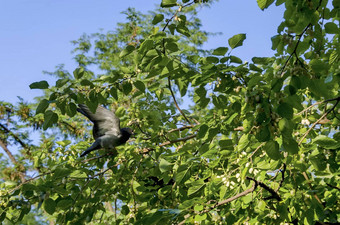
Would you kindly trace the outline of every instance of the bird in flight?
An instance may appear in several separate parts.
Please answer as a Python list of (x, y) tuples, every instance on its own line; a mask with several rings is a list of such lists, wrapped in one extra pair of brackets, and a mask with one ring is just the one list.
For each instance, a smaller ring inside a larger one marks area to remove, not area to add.
[(92, 131), (95, 142), (79, 156), (82, 157), (95, 150), (103, 148), (108, 149), (113, 149), (117, 146), (125, 144), (130, 137), (133, 133), (131, 128), (120, 128), (120, 122), (119, 118), (115, 114), (115, 113), (101, 106), (98, 106), (94, 114), (85, 104), (79, 104), (77, 110), (79, 112), (88, 118), (93, 124), (93, 129)]

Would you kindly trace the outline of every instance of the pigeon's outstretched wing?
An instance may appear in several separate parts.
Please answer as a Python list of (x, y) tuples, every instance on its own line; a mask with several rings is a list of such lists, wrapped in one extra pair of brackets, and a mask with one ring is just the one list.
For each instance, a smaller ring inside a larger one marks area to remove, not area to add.
[(77, 111), (81, 113), (94, 123), (93, 130), (93, 135), (94, 139), (97, 139), (102, 136), (107, 135), (113, 135), (117, 137), (121, 137), (120, 122), (119, 118), (111, 111), (101, 106), (98, 106), (95, 113), (92, 112), (87, 106), (83, 104), (78, 104), (79, 108), (77, 108)]

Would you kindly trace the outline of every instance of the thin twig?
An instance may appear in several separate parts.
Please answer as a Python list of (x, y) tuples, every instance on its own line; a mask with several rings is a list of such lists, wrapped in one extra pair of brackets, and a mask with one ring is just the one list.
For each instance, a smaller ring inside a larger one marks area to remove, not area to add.
[[(306, 172), (303, 172), (302, 174), (307, 182), (311, 190), (313, 189), (308, 176)], [(317, 200), (319, 204), (323, 206), (322, 202), (321, 201), (318, 196), (314, 193), (313, 195), (316, 200)]]
[(21, 140), (18, 136), (8, 129), (7, 127), (0, 123), (0, 127), (3, 129), (4, 129), (5, 132), (10, 134), (23, 148), (27, 148), (27, 145), (22, 141)]
[(307, 111), (311, 108), (317, 105), (324, 103), (326, 101), (321, 101), (323, 102), (317, 102), (308, 107), (300, 112), (295, 115), (300, 115)]
[(110, 152), (109, 153), (102, 155), (94, 157), (81, 161), (83, 163), (84, 163), (94, 160), (106, 157), (112, 155), (114, 155), (114, 153)]
[(268, 191), (268, 192), (272, 195), (266, 198), (265, 199), (265, 200), (272, 199), (274, 199), (272, 198), (279, 200), (277, 201), (282, 201), (282, 199), (275, 190), (274, 190), (262, 182), (260, 181), (255, 180), (255, 179), (250, 177), (246, 177), (246, 179), (251, 180), (257, 183), (257, 185)]
[(330, 111), (328, 111), (322, 115), (317, 121), (312, 124), (312, 125), (303, 136), (300, 140), (298, 144), (301, 145), (303, 141), (305, 138), (316, 125), (328, 115)]
[(252, 153), (248, 158), (249, 159), (250, 157), (251, 159), (253, 155), (266, 143), (264, 142), (260, 144)]
[(14, 165), (15, 166), (18, 168), (17, 170), (19, 176), (22, 183), (24, 183), (26, 180), (25, 175), (22, 171), (18, 170), (19, 169), (21, 169), (19, 168), (24, 166), (18, 162), (15, 158), (14, 156), (11, 152), (7, 147), (7, 145), (5, 143), (1, 138), (0, 140), (0, 145), (4, 150)]
[(173, 129), (167, 132), (169, 133), (176, 132), (176, 131), (180, 131), (191, 128), (195, 127), (195, 125), (187, 125), (179, 128)]
[(166, 145), (173, 144), (171, 143), (183, 142), (193, 138), (197, 136), (197, 134), (192, 134), (194, 135), (190, 135), (186, 137), (177, 139), (175, 140), (171, 140), (160, 144), (159, 147), (162, 147)]
[(168, 77), (168, 83), (169, 89), (171, 93), (173, 99), (176, 107), (182, 115), (187, 122), (192, 125), (192, 124), (181, 109), (180, 108), (178, 104), (174, 94), (172, 90), (170, 77)]
[[(224, 200), (217, 203), (215, 208), (228, 203), (235, 200), (252, 192), (256, 189), (258, 184), (257, 183), (256, 181), (251, 188), (244, 191), (230, 198)], [(203, 212), (207, 212), (211, 210), (211, 208), (210, 210), (206, 210)]]
[(335, 189), (340, 190), (340, 188), (336, 186), (332, 185), (328, 183), (325, 184), (330, 187)]
[(302, 38), (304, 34), (312, 24), (310, 22), (310, 25), (309, 23), (301, 33), (302, 34), (298, 35), (299, 37), (297, 42), (293, 51), (289, 56), (285, 63), (280, 72), (280, 75), (282, 75), (284, 71), (287, 66), (289, 61), (292, 57), (294, 55), (296, 55), (296, 51), (301, 41), (301, 37)]
[(283, 168), (281, 172), (282, 177), (278, 187), (276, 191), (277, 192), (278, 192), (280, 188), (281, 188), (285, 178), (285, 174), (286, 168), (287, 168), (285, 162), (283, 165)]
[(166, 28), (167, 28), (169, 24), (177, 15), (182, 9), (195, 3), (194, 1), (192, 2), (191, 2), (185, 5), (179, 7), (171, 18), (167, 20), (166, 24), (165, 25), (162, 30), (164, 32)]
[[(17, 190), (23, 186), (23, 185), (32, 181), (42, 176), (53, 173), (53, 171), (49, 171), (51, 172), (47, 172), (31, 178), (30, 179), (26, 179), (25, 182), (21, 183), (20, 184), (9, 191), (7, 192), (10, 193), (11, 193)], [(4, 195), (0, 196), (0, 197), (4, 197)]]

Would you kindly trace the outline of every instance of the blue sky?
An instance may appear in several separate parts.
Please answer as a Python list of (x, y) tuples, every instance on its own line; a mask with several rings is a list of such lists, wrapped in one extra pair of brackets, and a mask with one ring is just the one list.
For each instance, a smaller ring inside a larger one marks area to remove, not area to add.
[[(51, 84), (55, 84), (53, 78), (42, 73), (42, 71), (54, 71), (56, 65), (65, 64), (66, 69), (72, 72), (76, 67), (71, 54), (73, 47), (70, 41), (78, 39), (84, 33), (88, 34), (98, 32), (103, 28), (104, 32), (115, 29), (115, 25), (119, 22), (124, 22), (125, 16), (120, 13), (129, 7), (133, 7), (145, 13), (154, 9), (156, 5), (160, 4), (161, 0), (56, 0), (15, 0), (7, 1), (0, 1), (0, 101), (6, 101), (14, 103), (18, 101), (17, 95), (30, 102), (35, 96), (41, 95), (42, 91), (29, 89), (28, 85), (33, 82), (47, 79)], [(257, 6), (256, 0), (221, 0), (208, 8), (202, 8), (199, 13), (204, 30), (212, 32), (223, 32), (220, 36), (210, 38), (205, 48), (209, 49), (227, 45), (228, 38), (239, 33), (247, 33), (247, 38), (242, 47), (237, 49), (232, 53), (248, 61), (254, 56), (272, 56), (270, 37), (276, 34), (277, 27), (282, 20), (283, 12), (283, 6), (277, 7), (273, 6), (262, 12)]]

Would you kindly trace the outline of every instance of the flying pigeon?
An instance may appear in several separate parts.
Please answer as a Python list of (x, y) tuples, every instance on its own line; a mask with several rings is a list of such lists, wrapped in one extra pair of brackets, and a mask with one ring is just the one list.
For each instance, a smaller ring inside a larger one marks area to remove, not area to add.
[(94, 123), (92, 132), (94, 137), (95, 141), (89, 148), (80, 155), (81, 158), (86, 155), (92, 151), (102, 148), (109, 149), (114, 149), (115, 147), (126, 143), (126, 142), (130, 137), (133, 133), (131, 128), (120, 128), (120, 122), (119, 118), (115, 114), (115, 113), (103, 107), (98, 106), (95, 113), (92, 113), (90, 109), (84, 104), (79, 104), (77, 110), (79, 112), (85, 116)]

